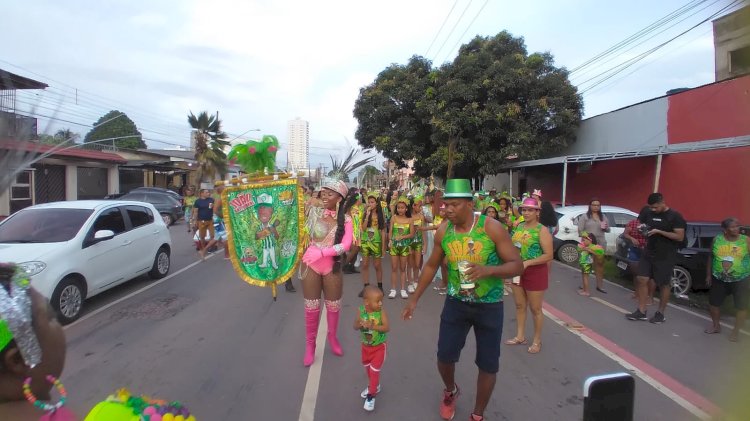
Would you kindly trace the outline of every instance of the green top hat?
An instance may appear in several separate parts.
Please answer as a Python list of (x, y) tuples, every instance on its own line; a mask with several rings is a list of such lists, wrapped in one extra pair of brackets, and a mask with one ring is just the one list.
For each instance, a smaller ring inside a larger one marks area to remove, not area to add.
[(256, 211), (259, 207), (264, 206), (269, 207), (273, 207), (273, 197), (267, 193), (263, 193), (256, 197), (256, 206), (255, 204)]
[(449, 179), (446, 183), (445, 188), (445, 192), (443, 198), (449, 199), (452, 198), (465, 198), (469, 199), (473, 198), (471, 190), (470, 180), (466, 179)]

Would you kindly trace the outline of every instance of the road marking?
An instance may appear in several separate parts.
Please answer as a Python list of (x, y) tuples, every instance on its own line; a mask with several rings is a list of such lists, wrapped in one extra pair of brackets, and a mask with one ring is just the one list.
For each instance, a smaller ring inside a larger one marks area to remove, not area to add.
[(325, 334), (328, 330), (327, 321), (327, 317), (321, 316), (319, 326), (316, 342), (315, 360), (309, 368), (306, 384), (299, 416), (299, 421), (313, 421), (314, 419), (316, 405), (321, 375), (323, 360), (325, 353)]
[[(686, 313), (710, 322), (712, 321), (710, 317), (700, 313), (694, 311), (679, 305), (668, 303), (667, 306), (669, 307)], [(633, 292), (634, 291), (617, 283), (604, 279), (604, 281), (611, 285), (622, 289), (629, 292)], [(572, 271), (578, 272), (578, 270), (572, 267), (557, 261), (553, 261), (557, 265), (568, 269)], [(724, 321), (720, 321), (720, 325), (725, 328), (730, 330), (734, 327), (728, 323)], [(742, 329), (739, 332), (745, 335), (750, 336), (750, 331)], [(655, 301), (658, 301), (658, 298), (655, 298)]]
[(626, 314), (631, 313), (630, 312), (620, 307), (600, 298), (596, 297), (590, 297), (591, 299), (600, 303), (617, 311), (623, 314)]
[[(112, 307), (117, 304), (158, 285), (182, 273), (203, 262), (202, 260), (199, 260), (159, 280), (155, 281), (144, 287), (136, 290), (131, 293), (97, 309), (81, 317), (77, 320), (63, 327), (63, 329), (68, 329), (102, 312)], [(213, 254), (206, 256), (206, 259), (210, 259), (217, 254)]]
[(606, 356), (618, 363), (691, 413), (702, 420), (710, 420), (715, 415), (721, 414), (719, 408), (714, 404), (696, 392), (680, 383), (665, 373), (659, 370), (608, 339), (589, 329), (571, 329), (567, 327), (578, 324), (572, 317), (545, 302), (543, 309), (545, 316), (581, 339)]

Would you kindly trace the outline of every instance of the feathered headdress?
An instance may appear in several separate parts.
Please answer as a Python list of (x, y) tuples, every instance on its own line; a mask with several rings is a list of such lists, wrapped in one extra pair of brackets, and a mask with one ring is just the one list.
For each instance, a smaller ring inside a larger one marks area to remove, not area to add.
[(14, 340), (26, 365), (32, 368), (41, 362), (42, 353), (32, 322), (31, 298), (29, 294), (30, 282), (25, 273), (12, 264), (2, 263), (0, 267), (0, 281), (11, 280), (7, 284), (7, 291), (4, 282), (0, 282), (0, 351), (4, 349), (10, 342)]
[(243, 171), (249, 174), (266, 172), (271, 173), (276, 172), (276, 154), (279, 148), (279, 143), (277, 138), (272, 135), (264, 135), (260, 141), (250, 140), (243, 144), (239, 144), (233, 147), (227, 157), (231, 161), (233, 160), (242, 167)]

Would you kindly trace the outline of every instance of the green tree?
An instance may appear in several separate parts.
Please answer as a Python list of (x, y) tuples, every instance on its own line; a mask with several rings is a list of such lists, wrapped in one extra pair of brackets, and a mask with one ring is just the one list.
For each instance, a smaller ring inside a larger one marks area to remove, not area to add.
[(359, 173), (358, 177), (362, 180), (361, 185), (369, 188), (373, 188), (376, 184), (375, 180), (377, 176), (381, 176), (382, 172), (372, 165), (366, 165)]
[(210, 115), (205, 111), (196, 115), (189, 111), (188, 122), (194, 131), (195, 143), (195, 158), (199, 167), (198, 176), (201, 181), (206, 182), (211, 180), (217, 172), (223, 177), (227, 171), (227, 157), (224, 151), (225, 147), (229, 147), (230, 143), (227, 139), (227, 135), (221, 130), (221, 121), (218, 116)]
[(126, 114), (116, 110), (113, 110), (104, 115), (94, 124), (92, 129), (88, 132), (84, 138), (84, 144), (99, 145), (108, 145), (123, 149), (145, 149), (147, 147), (136, 125)]
[[(508, 156), (515, 155), (522, 159), (537, 159), (556, 153), (575, 140), (575, 131), (580, 122), (582, 111), (582, 101), (575, 87), (569, 82), (567, 69), (554, 67), (553, 57), (548, 53), (528, 54), (522, 38), (516, 38), (504, 31), (493, 37), (477, 37), (461, 47), (455, 60), (429, 73), (428, 83), (421, 99), (416, 101), (420, 115), (426, 115), (432, 130), (428, 141), (414, 139), (423, 143), (423, 154), (417, 158), (417, 175), (427, 176), (423, 171), (425, 167), (448, 177), (477, 178), (498, 172)], [(354, 113), (361, 125), (370, 123), (369, 131), (386, 131), (390, 129), (386, 124), (373, 120), (372, 115)], [(390, 91), (401, 92), (396, 87)]]
[(39, 142), (43, 144), (54, 145), (66, 144), (71, 146), (77, 144), (77, 140), (79, 139), (80, 135), (71, 131), (70, 129), (61, 129), (56, 132), (55, 135), (43, 134), (39, 134)]
[[(414, 55), (406, 65), (391, 64), (378, 75), (373, 83), (361, 89), (355, 104), (353, 113), (359, 124), (356, 133), (356, 137), (360, 145), (365, 148), (375, 148), (399, 167), (405, 167), (408, 160), (429, 155), (432, 150), (430, 116), (424, 102), (435, 90), (431, 88), (433, 76), (430, 60)], [(431, 172), (423, 160), (416, 160), (415, 171), (419, 174), (428, 176)]]

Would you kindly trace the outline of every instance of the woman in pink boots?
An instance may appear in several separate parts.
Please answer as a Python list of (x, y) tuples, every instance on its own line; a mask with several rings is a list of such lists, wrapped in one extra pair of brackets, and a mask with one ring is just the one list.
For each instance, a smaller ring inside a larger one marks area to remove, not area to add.
[(342, 282), (341, 256), (345, 256), (352, 244), (353, 236), (353, 224), (348, 214), (349, 208), (354, 204), (354, 194), (347, 201), (348, 189), (342, 180), (326, 180), (320, 194), (322, 207), (314, 207), (309, 210), (307, 221), (307, 231), (309, 235), (309, 245), (302, 258), (304, 264), (302, 282), (305, 307), (306, 343), (303, 363), (306, 367), (312, 365), (315, 355), (316, 339), (320, 318), (321, 290), (324, 296), (328, 329), (328, 342), (334, 355), (341, 356), (343, 351), (336, 336), (341, 306)]

